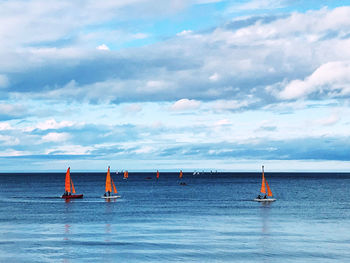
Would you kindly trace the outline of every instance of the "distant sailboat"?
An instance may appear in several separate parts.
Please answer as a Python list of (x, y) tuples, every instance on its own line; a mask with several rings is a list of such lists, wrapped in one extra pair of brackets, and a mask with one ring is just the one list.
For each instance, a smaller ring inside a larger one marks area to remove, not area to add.
[(156, 179), (159, 179), (159, 171), (157, 169)]
[[(264, 171), (264, 166), (262, 166), (262, 181), (261, 188), (260, 192), (265, 195), (263, 196), (265, 197), (260, 196), (260, 193), (258, 197), (254, 199), (254, 201), (261, 202), (272, 202), (277, 200), (274, 198), (268, 198), (273, 196), (272, 192), (268, 184), (266, 178), (265, 180)], [(267, 190), (267, 196), (266, 193), (266, 188)]]
[(106, 177), (105, 192), (104, 196), (101, 197), (107, 199), (113, 199), (121, 197), (117, 195), (111, 195), (112, 191), (112, 185), (113, 187), (113, 193), (116, 194), (117, 194), (117, 191), (114, 183), (112, 177), (111, 179), (110, 171), (110, 167), (108, 167), (107, 175)]
[[(76, 193), (73, 182), (70, 176), (70, 168), (69, 166), (66, 173), (65, 182), (65, 192), (62, 196), (61, 198), (68, 199), (72, 199), (83, 198), (83, 194), (75, 195), (74, 194)], [(71, 187), (72, 189), (72, 193), (74, 193), (72, 196), (71, 191)]]
[(124, 174), (123, 180), (124, 178), (124, 180), (128, 179), (128, 171), (125, 171)]
[(180, 185), (186, 185), (186, 184), (183, 180), (182, 182), (183, 177), (183, 173), (181, 169), (180, 171), (179, 178), (181, 180)]

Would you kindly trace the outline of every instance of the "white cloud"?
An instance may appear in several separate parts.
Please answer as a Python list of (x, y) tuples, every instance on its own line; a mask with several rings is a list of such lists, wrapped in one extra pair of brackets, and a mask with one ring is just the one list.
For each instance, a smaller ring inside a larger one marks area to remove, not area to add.
[(96, 49), (106, 51), (110, 50), (108, 46), (104, 44), (97, 46)]
[[(170, 86), (171, 88), (171, 84), (164, 80), (147, 80), (146, 83), (139, 83), (135, 84), (140, 86), (136, 89), (136, 93), (139, 94), (149, 94), (161, 92), (165, 92)], [(125, 87), (126, 90), (130, 90), (130, 88), (126, 86)]]
[(94, 148), (89, 146), (73, 145), (61, 145), (63, 146), (58, 146), (54, 148), (47, 149), (45, 152), (45, 154), (50, 154), (54, 153), (57, 154), (76, 155), (88, 155)]
[(214, 82), (219, 80), (220, 77), (218, 73), (216, 73), (212, 74), (209, 78), (209, 80)]
[(294, 80), (287, 84), (285, 88), (277, 95), (283, 99), (295, 99), (304, 98), (311, 94), (316, 93), (328, 97), (333, 97), (346, 95), (350, 95), (350, 61), (337, 61), (335, 62), (329, 62), (322, 65), (317, 69), (309, 76), (303, 80)]
[(0, 114), (4, 115), (8, 115), (11, 116), (15, 118), (22, 115), (24, 112), (25, 111), (25, 107), (22, 105), (6, 103), (0, 103)]
[(154, 121), (151, 125), (152, 128), (155, 129), (163, 128), (164, 127), (164, 123), (160, 121)]
[(274, 9), (281, 8), (285, 6), (287, 1), (285, 0), (253, 0), (248, 2), (240, 4), (236, 4), (230, 7), (229, 11), (232, 12), (234, 12), (242, 10), (253, 10), (260, 9), (258, 10), (265, 9)]
[(181, 99), (177, 101), (169, 108), (173, 111), (181, 111), (194, 110), (199, 108), (201, 104), (201, 102), (196, 100), (182, 99)]
[[(182, 31), (188, 37), (175, 37), (149, 46), (122, 51), (122, 56), (116, 52), (109, 52), (108, 56), (103, 52), (88, 52), (74, 53), (70, 56), (64, 55), (66, 50), (50, 48), (46, 50), (42, 48), (33, 49), (32, 60), (54, 64), (56, 54), (63, 63), (76, 65), (66, 72), (63, 79), (71, 80), (75, 85), (56, 85), (62, 78), (55, 78), (46, 86), (48, 91), (26, 93), (25, 95), (34, 98), (67, 99), (97, 103), (153, 101), (172, 101), (178, 98), (178, 94), (185, 98), (192, 98), (198, 100), (216, 100), (221, 99), (238, 100), (250, 96), (261, 99), (261, 104), (270, 102), (271, 91), (264, 88), (280, 83), (276, 93), (280, 93), (283, 78), (291, 79), (306, 75), (329, 61), (350, 60), (350, 39), (345, 37), (350, 31), (350, 7), (343, 7), (332, 10), (325, 9), (303, 13), (293, 13), (289, 16), (273, 17), (246, 17), (231, 22), (240, 22), (238, 28), (228, 25), (220, 26), (212, 31), (198, 32)], [(95, 73), (85, 79), (74, 81), (80, 78), (79, 71), (82, 66), (83, 71), (89, 69)], [(98, 35), (91, 38), (97, 39), (102, 36), (101, 32), (92, 32)], [(24, 96), (23, 93), (17, 92), (15, 96)], [(328, 38), (329, 31), (335, 35)], [(131, 39), (133, 34), (129, 33), (127, 39)], [(276, 95), (277, 100), (285, 98)], [(121, 62), (123, 70), (120, 69)]]
[(139, 112), (142, 111), (142, 106), (139, 104), (128, 104), (130, 105), (126, 105), (123, 109), (123, 112), (127, 114), (134, 114)]
[(135, 150), (134, 152), (137, 154), (148, 154), (154, 151), (154, 148), (151, 146), (141, 146), (141, 147)]
[(178, 33), (177, 32), (177, 36), (181, 36), (179, 37), (183, 36), (187, 36), (193, 33), (193, 31), (191, 30), (184, 30), (182, 31)]
[(19, 151), (11, 149), (7, 149), (5, 150), (0, 151), (0, 156), (5, 157), (12, 157), (19, 156), (28, 155), (31, 153), (27, 151)]
[(163, 89), (166, 84), (164, 81), (155, 80), (151, 80), (146, 82), (146, 86), (145, 86), (147, 91), (150, 91), (159, 90)]
[(223, 126), (227, 126), (233, 124), (227, 119), (222, 119), (214, 123), (214, 126), (219, 126), (219, 127)]
[(0, 122), (0, 131), (10, 130), (13, 129), (9, 123), (5, 122)]
[[(36, 55), (32, 54), (31, 50), (42, 49), (42, 48), (56, 46), (50, 50), (60, 53), (60, 49), (64, 50), (62, 53), (66, 52), (80, 54), (89, 51), (84, 57), (91, 56), (91, 50), (98, 46), (100, 42), (110, 43), (109, 40), (113, 38), (113, 42), (118, 44), (127, 42), (131, 39), (143, 39), (149, 36), (145, 33), (133, 32), (134, 28), (124, 28), (124, 26), (119, 26), (118, 23), (129, 24), (124, 21), (129, 21), (159, 18), (159, 15), (166, 16), (178, 12), (191, 5), (193, 1), (189, 2), (184, 0), (174, 1), (171, 4), (156, 0), (126, 0), (97, 2), (89, 1), (73, 1), (63, 0), (58, 2), (41, 0), (30, 0), (26, 1), (18, 0), (0, 2), (0, 54), (2, 58), (0, 62), (0, 72), (4, 69), (8, 71), (28, 70), (28, 65), (35, 67), (37, 62), (46, 62), (48, 60), (38, 61)], [(115, 31), (109, 27), (104, 27), (104, 24), (113, 21), (117, 28), (123, 28), (117, 39), (110, 34), (104, 34), (99, 38), (92, 37), (91, 41), (84, 41), (92, 35), (99, 31)], [(56, 62), (61, 56), (56, 56)]]
[(339, 114), (335, 113), (334, 113), (329, 116), (328, 117), (319, 119), (314, 122), (317, 124), (319, 124), (325, 126), (330, 126), (335, 124), (339, 122), (341, 118), (340, 118)]
[(42, 137), (42, 141), (45, 142), (61, 142), (65, 141), (70, 137), (68, 133), (60, 133), (52, 132)]
[(68, 121), (64, 121), (58, 122), (57, 123), (55, 119), (46, 120), (46, 121), (42, 123), (39, 123), (36, 127), (41, 130), (56, 129), (58, 129), (66, 127), (70, 127), (74, 125), (74, 122)]
[(21, 142), (20, 141), (19, 139), (12, 136), (2, 135), (0, 133), (0, 141), (3, 141), (2, 145), (17, 145)]
[(246, 107), (255, 102), (256, 101), (248, 100), (218, 100), (213, 102), (213, 109), (217, 111), (231, 111), (238, 110), (238, 109)]
[[(49, 1), (15, 1), (0, 2), (0, 55), (4, 55), (0, 63), (0, 86), (5, 87), (3, 94), (20, 105), (18, 98), (35, 106), (27, 111), (20, 107), (9, 103), (0, 104), (1, 113), (17, 114), (21, 110), (32, 117), (6, 124), (0, 122), (1, 142), (12, 141), (21, 145), (20, 149), (32, 149), (29, 154), (101, 154), (107, 159), (116, 154), (124, 155), (138, 153), (153, 157), (162, 150), (178, 147), (191, 155), (191, 146), (207, 143), (223, 143), (252, 144), (256, 142), (311, 137), (331, 135), (335, 138), (348, 136), (350, 127), (345, 116), (349, 115), (349, 107), (342, 112), (329, 115), (329, 109), (342, 103), (348, 96), (350, 49), (350, 7), (327, 9), (280, 15), (271, 13), (261, 16), (242, 17), (216, 27), (198, 31), (185, 30), (172, 37), (155, 36), (151, 41), (134, 41), (138, 43), (158, 42), (151, 45), (116, 50), (130, 41), (147, 38), (147, 34), (134, 32), (128, 28), (117, 29), (120, 21), (125, 25), (134, 17), (138, 18), (137, 14), (159, 17), (182, 9), (193, 3), (208, 3), (216, 0), (177, 1), (167, 2), (158, 1), (130, 0), (76, 3), (64, 0), (54, 4)], [(276, 8), (285, 2), (263, 0), (250, 2), (241, 8), (246, 10)], [(89, 123), (80, 129), (73, 129), (69, 134), (57, 129), (74, 126), (82, 120)], [(326, 97), (335, 99), (322, 101), (283, 101), (287, 99), (318, 99)], [(82, 134), (88, 135), (73, 142), (83, 141), (84, 145), (66, 145)], [(107, 43), (114, 52), (100, 52), (95, 48), (108, 49)], [(25, 125), (31, 125), (28, 131), (38, 129), (34, 134), (24, 131)], [(133, 146), (127, 149), (120, 147), (124, 143)], [(167, 10), (160, 15), (159, 10), (168, 5)], [(24, 153), (8, 151), (8, 156)], [(286, 87), (299, 86), (299, 92)], [(131, 117), (125, 113), (142, 112)], [(138, 20), (153, 24), (148, 18)], [(64, 14), (64, 19), (57, 17), (58, 13)], [(40, 140), (40, 133), (48, 133)], [(60, 121), (66, 117), (73, 121)], [(24, 7), (29, 12), (20, 12)], [(42, 107), (46, 102), (50, 107)], [(134, 26), (139, 30), (145, 27)], [(254, 109), (262, 107), (262, 111)]]
[(44, 121), (46, 122), (38, 123), (35, 127), (31, 127), (27, 128), (27, 131), (30, 131), (36, 129), (44, 130), (53, 129), (58, 129), (66, 127), (70, 127), (74, 125), (75, 125), (75, 123), (70, 121), (66, 121), (56, 122), (56, 120), (54, 119), (50, 119), (48, 120)]

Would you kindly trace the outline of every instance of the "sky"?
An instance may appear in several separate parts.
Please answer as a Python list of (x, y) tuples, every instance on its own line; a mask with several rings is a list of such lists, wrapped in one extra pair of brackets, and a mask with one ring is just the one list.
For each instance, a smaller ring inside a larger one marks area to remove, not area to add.
[(106, 1), (1, 0), (0, 8), (0, 172), (26, 172), (65, 171), (69, 165), (72, 171), (105, 171), (110, 164), (112, 170), (147, 171), (195, 171), (259, 171), (264, 164), (266, 171), (329, 171), (350, 172), (350, 1), (318, 0), (239, 0), (235, 1), (207, 0), (130, 0)]

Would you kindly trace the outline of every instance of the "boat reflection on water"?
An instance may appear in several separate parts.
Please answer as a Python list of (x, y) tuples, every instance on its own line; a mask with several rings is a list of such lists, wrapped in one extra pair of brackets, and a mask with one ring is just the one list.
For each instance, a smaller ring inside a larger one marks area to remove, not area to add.
[(260, 248), (260, 252), (262, 256), (262, 262), (266, 263), (270, 262), (270, 259), (268, 255), (270, 254), (276, 244), (273, 243), (271, 239), (271, 232), (270, 215), (270, 211), (272, 208), (272, 203), (268, 202), (263, 202), (261, 203), (260, 212), (261, 230), (260, 239), (258, 243), (258, 245)]
[[(64, 233), (63, 240), (66, 244), (69, 244), (70, 240), (71, 232), (71, 225), (67, 223), (64, 226)], [(69, 257), (70, 254), (71, 256), (72, 251), (71, 247), (68, 245), (67, 246), (63, 246), (63, 253), (64, 259), (63, 257), (62, 262), (68, 263), (70, 262)]]
[(103, 241), (107, 242), (111, 242), (110, 236), (111, 232), (111, 224), (107, 223), (105, 227), (105, 235), (106, 233), (105, 240)]
[(106, 197), (105, 202), (109, 203), (111, 202), (115, 202), (118, 200), (115, 198), (107, 198)]
[(262, 235), (268, 235), (270, 234), (269, 229), (269, 220), (270, 220), (269, 216), (271, 207), (271, 203), (267, 202), (263, 202), (261, 206), (261, 211), (260, 211), (262, 226)]
[(65, 224), (64, 228), (65, 230), (64, 240), (66, 241), (69, 240), (70, 231), (70, 227), (72, 227), (68, 224)]
[[(115, 206), (114, 204), (106, 204), (105, 207), (105, 213), (106, 217), (105, 222), (104, 232), (103, 237), (104, 235), (103, 241), (106, 246), (104, 247), (103, 252), (102, 261), (110, 262), (114, 262), (113, 257), (114, 253), (115, 255), (115, 250), (114, 246), (110, 246), (110, 244), (113, 244), (113, 231), (112, 226), (113, 228), (112, 222), (114, 222), (113, 217), (114, 219), (114, 212)], [(116, 199), (106, 199), (106, 202), (108, 203), (112, 202), (116, 202)]]

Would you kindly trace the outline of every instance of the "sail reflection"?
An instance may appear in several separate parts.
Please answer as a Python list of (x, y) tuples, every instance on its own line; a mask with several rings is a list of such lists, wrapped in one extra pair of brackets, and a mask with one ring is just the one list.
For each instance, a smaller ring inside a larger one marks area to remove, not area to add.
[(64, 239), (65, 241), (69, 240), (70, 231), (70, 227), (72, 227), (68, 224), (65, 224), (64, 229), (65, 227), (65, 232)]
[(259, 245), (263, 256), (262, 258), (262, 262), (269, 262), (269, 257), (267, 256), (269, 253), (274, 244), (271, 243), (270, 236), (271, 232), (270, 231), (270, 213), (271, 205), (273, 205), (269, 202), (265, 202), (261, 203), (260, 211), (261, 225), (261, 232)]
[(106, 224), (105, 229), (106, 239), (105, 237), (105, 242), (111, 242), (110, 233), (111, 235), (111, 224), (107, 223), (109, 224)]

